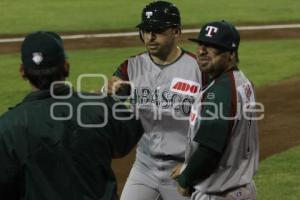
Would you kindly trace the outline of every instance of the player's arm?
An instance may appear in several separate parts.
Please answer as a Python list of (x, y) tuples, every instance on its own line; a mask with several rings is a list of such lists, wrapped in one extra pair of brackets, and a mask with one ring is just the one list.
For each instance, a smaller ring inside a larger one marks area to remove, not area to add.
[[(128, 96), (130, 93), (130, 86), (131, 85), (127, 84), (129, 82), (128, 71), (128, 60), (127, 60), (121, 64), (116, 70), (113, 74), (113, 76), (108, 81), (107, 90), (107, 94), (110, 95)], [(127, 83), (125, 83), (126, 81)]]
[(191, 188), (199, 182), (209, 177), (217, 167), (221, 157), (221, 154), (205, 146), (199, 145), (197, 149), (193, 154), (189, 161), (187, 166), (185, 169), (176, 179), (180, 187), (185, 189), (189, 189)]
[(109, 107), (108, 122), (108, 136), (112, 151), (112, 156), (115, 158), (122, 157), (129, 153), (131, 149), (133, 149), (141, 137), (144, 132), (144, 130), (140, 121), (140, 120), (135, 118), (135, 114), (126, 106), (122, 102), (116, 101), (111, 97), (109, 95), (106, 99), (106, 102)]
[(187, 188), (192, 187), (198, 183), (204, 180), (212, 174), (217, 167), (220, 161), (223, 152), (229, 140), (230, 135), (233, 123), (233, 120), (229, 120), (224, 118), (225, 117), (220, 117), (219, 112), (223, 113), (222, 115), (226, 117), (230, 117), (235, 116), (236, 112), (236, 98), (234, 94), (236, 89), (231, 85), (224, 82), (217, 85), (209, 95), (216, 97), (212, 100), (209, 100), (207, 96), (205, 97), (204, 102), (210, 102), (215, 104), (208, 105), (204, 105), (202, 109), (202, 117), (208, 117), (212, 115), (209, 113), (218, 113), (218, 116), (212, 120), (202, 120), (200, 123), (200, 127), (194, 139), (199, 144), (197, 150), (193, 154), (188, 163), (186, 169), (176, 178), (181, 188)]

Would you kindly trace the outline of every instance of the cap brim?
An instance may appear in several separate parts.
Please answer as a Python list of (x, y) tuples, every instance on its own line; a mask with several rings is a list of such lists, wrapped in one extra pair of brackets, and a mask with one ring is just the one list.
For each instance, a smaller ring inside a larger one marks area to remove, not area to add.
[(143, 22), (137, 25), (136, 28), (143, 29), (164, 29), (170, 27), (169, 25), (168, 27), (168, 24), (162, 22), (157, 20), (155, 20), (151, 21)]

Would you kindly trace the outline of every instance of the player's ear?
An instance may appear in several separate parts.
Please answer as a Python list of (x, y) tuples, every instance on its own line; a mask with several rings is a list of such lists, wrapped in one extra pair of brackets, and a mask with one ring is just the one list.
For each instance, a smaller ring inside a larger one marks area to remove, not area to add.
[(181, 34), (181, 28), (177, 27), (175, 27), (174, 29), (173, 27), (173, 32), (175, 36), (175, 37), (179, 37)]
[(237, 60), (236, 56), (236, 52), (235, 51), (231, 51), (233, 52), (230, 52), (230, 54), (228, 58), (230, 63), (235, 66), (236, 64), (236, 60)]
[(144, 42), (144, 35), (143, 30), (139, 29), (139, 35), (140, 39), (142, 42), (143, 44)]
[(24, 65), (22, 64), (20, 64), (19, 71), (19, 73), (22, 79), (26, 80), (27, 79), (25, 73), (24, 69)]

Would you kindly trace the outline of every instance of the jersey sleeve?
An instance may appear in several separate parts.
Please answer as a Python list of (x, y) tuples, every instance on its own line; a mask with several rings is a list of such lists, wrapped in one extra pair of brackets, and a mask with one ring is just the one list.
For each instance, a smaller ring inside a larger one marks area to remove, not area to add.
[(121, 64), (119, 66), (113, 74), (113, 76), (119, 77), (120, 78), (125, 81), (129, 81), (128, 72), (128, 60), (125, 61)]
[(216, 168), (219, 162), (221, 155), (209, 148), (199, 145), (195, 152), (193, 154), (188, 163), (186, 168), (184, 170), (176, 179), (179, 184), (182, 188), (190, 188), (192, 187), (202, 180), (203, 180), (211, 175)]
[(217, 152), (222, 153), (228, 141), (234, 121), (233, 117), (236, 115), (236, 103), (237, 99), (236, 94), (236, 90), (233, 77), (233, 72), (228, 73), (224, 74), (222, 80), (217, 80), (213, 87), (204, 94), (202, 105), (200, 122), (200, 126), (193, 140), (199, 143), (199, 144), (212, 149)]

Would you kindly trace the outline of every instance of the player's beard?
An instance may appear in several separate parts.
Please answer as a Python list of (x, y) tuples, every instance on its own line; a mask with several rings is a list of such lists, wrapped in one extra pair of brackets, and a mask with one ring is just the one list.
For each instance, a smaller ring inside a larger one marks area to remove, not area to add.
[(201, 71), (205, 73), (207, 73), (215, 77), (227, 70), (230, 66), (230, 63), (226, 62), (227, 60), (221, 56), (213, 58), (212, 58), (208, 56), (199, 56), (198, 54), (197, 59), (197, 61)]

